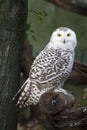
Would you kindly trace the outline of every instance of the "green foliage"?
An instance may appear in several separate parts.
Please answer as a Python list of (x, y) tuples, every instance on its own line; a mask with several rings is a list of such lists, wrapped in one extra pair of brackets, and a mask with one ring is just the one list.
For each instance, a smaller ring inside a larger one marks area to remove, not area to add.
[(26, 39), (28, 36), (34, 38), (32, 39), (36, 41), (35, 33), (31, 26), (31, 24), (26, 24)]
[[(39, 20), (42, 24), (44, 21), (45, 16), (47, 16), (47, 13), (44, 11), (39, 11), (31, 10), (28, 12), (35, 14), (38, 18), (38, 22)], [(32, 23), (28, 23), (26, 26), (26, 37), (29, 37), (27, 36), (32, 37), (33, 40), (36, 41), (37, 41), (36, 37), (35, 36), (35, 31), (32, 29), (31, 24)]]
[(31, 29), (31, 25), (29, 24), (27, 24), (26, 27), (26, 31), (29, 31)]
[(47, 14), (45, 11), (40, 11), (30, 10), (30, 12), (38, 16), (38, 17), (41, 23), (42, 22), (44, 21), (44, 17), (48, 15)]

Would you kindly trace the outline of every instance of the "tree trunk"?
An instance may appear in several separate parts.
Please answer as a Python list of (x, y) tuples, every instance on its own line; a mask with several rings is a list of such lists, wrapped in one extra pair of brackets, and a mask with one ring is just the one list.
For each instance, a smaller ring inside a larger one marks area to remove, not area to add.
[(21, 61), (21, 60), (22, 49), (25, 36), (24, 38), (25, 27), (27, 15), (27, 9), (28, 3), (27, 5), (27, 0), (1, 0), (0, 3), (0, 130), (16, 130), (17, 124), (17, 112), (15, 104), (15, 102), (11, 102), (12, 97), (14, 96), (18, 89), (20, 79)]

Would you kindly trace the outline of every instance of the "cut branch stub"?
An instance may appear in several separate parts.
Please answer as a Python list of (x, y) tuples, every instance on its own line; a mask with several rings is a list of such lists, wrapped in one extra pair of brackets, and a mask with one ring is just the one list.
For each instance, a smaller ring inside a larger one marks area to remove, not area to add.
[(48, 93), (44, 93), (41, 97), (39, 102), (39, 106), (42, 112), (46, 114), (53, 115), (59, 112), (65, 108), (67, 107), (68, 108), (72, 107), (75, 101), (75, 98), (70, 94), (66, 95), (60, 92), (58, 93), (50, 92)]

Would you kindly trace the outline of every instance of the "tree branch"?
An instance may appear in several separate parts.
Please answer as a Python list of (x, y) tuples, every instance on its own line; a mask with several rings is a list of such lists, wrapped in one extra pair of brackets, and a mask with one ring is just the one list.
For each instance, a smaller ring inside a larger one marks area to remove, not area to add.
[(85, 0), (45, 0), (54, 4), (55, 4), (55, 5), (60, 7), (66, 10), (71, 11), (72, 11), (81, 15), (87, 16), (87, 1)]
[(87, 124), (87, 107), (74, 107), (72, 108), (63, 110), (63, 111), (59, 113), (54, 116), (50, 116), (49, 119), (49, 121), (50, 119), (53, 124), (53, 127), (58, 127), (56, 128), (61, 127), (71, 127), (85, 125)]
[(44, 113), (46, 116), (47, 120), (49, 120), (52, 125), (53, 128), (58, 127), (64, 127), (66, 126), (71, 127), (76, 126), (83, 125), (87, 123), (87, 107), (80, 107), (76, 106), (76, 103), (74, 106), (75, 101), (74, 97), (70, 94), (69, 95), (65, 95), (62, 93), (44, 93), (41, 97), (39, 103), (40, 108), (43, 114)]
[(69, 78), (67, 82), (71, 84), (77, 85), (81, 84), (79, 85), (84, 84), (84, 85), (87, 84), (87, 65), (75, 60), (74, 63), (72, 70), (72, 71)]

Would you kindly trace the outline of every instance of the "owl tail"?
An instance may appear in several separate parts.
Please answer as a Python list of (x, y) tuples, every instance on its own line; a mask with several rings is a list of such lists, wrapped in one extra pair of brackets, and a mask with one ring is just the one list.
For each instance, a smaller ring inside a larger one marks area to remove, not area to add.
[[(15, 98), (20, 94), (20, 95), (17, 102), (17, 106), (19, 106), (21, 108), (21, 107), (24, 107), (27, 106), (28, 104), (26, 104), (26, 102), (29, 97), (30, 94), (30, 78), (28, 78), (13, 98), (12, 100), (15, 100)], [(21, 93), (21, 94), (20, 93)]]

